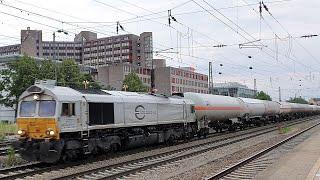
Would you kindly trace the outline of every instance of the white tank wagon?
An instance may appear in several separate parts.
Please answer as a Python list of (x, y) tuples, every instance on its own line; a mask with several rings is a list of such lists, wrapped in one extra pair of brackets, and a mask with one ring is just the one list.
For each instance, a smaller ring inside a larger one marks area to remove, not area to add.
[(262, 120), (269, 121), (267, 120), (275, 121), (275, 119), (279, 116), (280, 112), (280, 104), (277, 102), (273, 101), (269, 101), (256, 99), (245, 98), (241, 98), (239, 99), (243, 100), (246, 105), (248, 109), (248, 118), (258, 120)]
[(319, 113), (320, 112), (314, 111), (314, 107), (311, 105), (305, 104), (301, 104), (285, 102), (280, 102), (281, 106), (280, 107), (280, 115), (281, 119), (286, 120), (290, 120), (294, 118), (298, 118), (305, 117), (305, 116)]
[(312, 114), (316, 114), (320, 112), (320, 106), (314, 105), (310, 105), (310, 106), (312, 109)]
[(19, 131), (20, 139), (16, 146), (23, 158), (30, 161), (55, 162), (62, 158), (63, 160), (73, 159), (84, 154), (93, 154), (99, 152), (117, 151), (121, 148), (125, 149), (140, 146), (158, 143), (170, 143), (178, 139), (189, 138), (193, 137), (197, 133), (202, 131), (198, 126), (195, 115), (193, 101), (186, 99), (119, 91), (79, 91), (66, 87), (43, 85), (34, 85), (27, 89), (20, 97), (17, 121)]
[(247, 118), (260, 118), (265, 114), (266, 110), (266, 106), (264, 102), (264, 101), (256, 99), (244, 98), (238, 98), (240, 99), (245, 103), (247, 110), (247, 115), (246, 113)]
[(209, 123), (209, 126), (216, 129), (217, 131), (227, 127), (230, 128), (235, 128), (231, 126), (236, 122), (238, 122), (238, 119), (242, 118), (247, 113), (247, 109), (245, 103), (241, 100), (237, 98), (226, 96), (215, 95), (186, 92), (184, 95), (184, 99), (189, 99), (193, 101), (195, 105), (196, 117), (199, 122)]
[(266, 111), (264, 115), (266, 116), (273, 117), (278, 116), (280, 113), (280, 106), (281, 106), (279, 102), (273, 101), (264, 101), (266, 105)]

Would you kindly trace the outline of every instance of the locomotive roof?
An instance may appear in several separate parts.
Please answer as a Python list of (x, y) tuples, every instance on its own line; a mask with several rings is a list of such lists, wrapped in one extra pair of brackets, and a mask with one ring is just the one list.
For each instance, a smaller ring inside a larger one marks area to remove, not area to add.
[(181, 103), (184, 101), (189, 104), (193, 102), (189, 100), (183, 100), (176, 98), (170, 98), (163, 96), (147, 94), (147, 93), (128, 92), (122, 91), (118, 91), (96, 90), (76, 90), (69, 87), (56, 86), (36, 84), (28, 88), (20, 97), (20, 99), (27, 96), (31, 94), (42, 92), (52, 96), (56, 99), (60, 101), (80, 101), (83, 97), (89, 102), (119, 102), (123, 101), (130, 102), (140, 101), (157, 102), (168, 102), (168, 101), (177, 103)]

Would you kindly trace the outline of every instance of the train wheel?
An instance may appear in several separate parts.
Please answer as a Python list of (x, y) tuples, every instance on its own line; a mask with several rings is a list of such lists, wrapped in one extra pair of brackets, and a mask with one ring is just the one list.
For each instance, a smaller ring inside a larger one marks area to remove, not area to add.
[(119, 145), (114, 143), (110, 145), (110, 152), (113, 153), (117, 153), (120, 149)]
[(170, 146), (174, 145), (174, 141), (175, 139), (173, 135), (170, 135), (170, 136), (166, 142), (167, 145)]

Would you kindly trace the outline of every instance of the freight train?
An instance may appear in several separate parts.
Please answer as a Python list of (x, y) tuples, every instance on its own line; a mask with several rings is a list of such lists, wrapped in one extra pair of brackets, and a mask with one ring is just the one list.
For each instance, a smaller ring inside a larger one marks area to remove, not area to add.
[(205, 137), (209, 132), (209, 128), (219, 131), (226, 129), (233, 131), (237, 129), (252, 125), (259, 125), (274, 121), (285, 120), (320, 113), (320, 108), (317, 106), (258, 100), (188, 92), (183, 94), (177, 94), (170, 97), (154, 94), (118, 91), (94, 90), (77, 90), (67, 87), (56, 86), (44, 83), (37, 83), (30, 87), (20, 96), (18, 106), (17, 119), (19, 140), (15, 145), (24, 160), (52, 163), (71, 160), (89, 154), (116, 152), (125, 149), (161, 143), (171, 144), (178, 140), (189, 139), (196, 136)]

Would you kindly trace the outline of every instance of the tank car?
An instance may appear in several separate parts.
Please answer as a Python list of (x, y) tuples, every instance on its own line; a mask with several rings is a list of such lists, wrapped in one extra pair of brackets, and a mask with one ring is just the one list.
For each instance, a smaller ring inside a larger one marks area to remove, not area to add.
[(37, 84), (30, 87), (24, 92), (19, 99), (17, 120), (19, 140), (15, 145), (23, 158), (29, 161), (38, 161), (52, 163), (62, 160), (67, 160), (76, 158), (85, 154), (92, 154), (100, 152), (108, 152), (156, 143), (170, 143), (178, 139), (192, 137), (204, 127), (200, 127), (195, 118), (194, 103), (188, 99), (176, 98), (147, 94), (142, 94), (130, 92), (114, 91), (100, 91), (76, 90), (66, 87), (55, 86), (41, 82), (43, 84)]
[(248, 109), (247, 119), (251, 119), (251, 123), (256, 124), (266, 123), (269, 121), (276, 121), (276, 118), (279, 117), (280, 111), (280, 105), (278, 102), (272, 101), (263, 100), (246, 98), (240, 98), (246, 105)]
[(316, 112), (314, 112), (314, 108), (310, 105), (306, 104), (301, 104), (285, 102), (280, 102), (281, 106), (280, 107), (280, 115), (282, 119), (286, 120), (290, 120), (294, 118), (299, 118), (314, 114), (316, 114)]
[(195, 105), (196, 117), (198, 121), (208, 123), (210, 127), (214, 128), (216, 131), (220, 131), (224, 128), (229, 128), (234, 129), (235, 124), (237, 124), (239, 119), (243, 118), (248, 111), (244, 102), (237, 98), (226, 96), (215, 95), (187, 92), (183, 95), (185, 99), (189, 99), (193, 101)]

